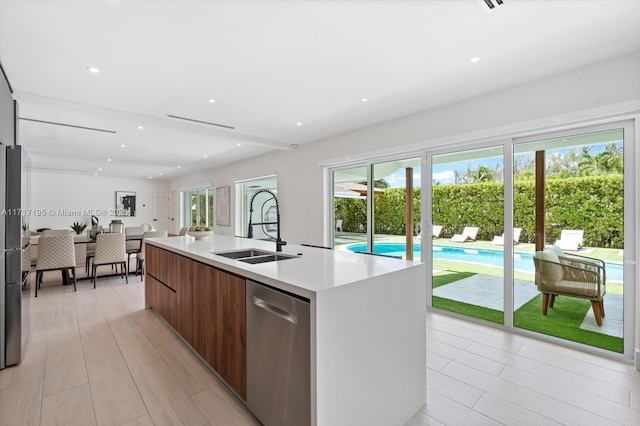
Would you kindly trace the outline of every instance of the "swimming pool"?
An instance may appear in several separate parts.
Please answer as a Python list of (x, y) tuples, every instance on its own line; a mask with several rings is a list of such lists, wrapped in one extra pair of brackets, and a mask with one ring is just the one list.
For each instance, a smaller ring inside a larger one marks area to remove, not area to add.
[[(503, 250), (486, 249), (466, 247), (457, 247), (438, 245), (433, 245), (433, 258), (452, 261), (465, 262), (503, 267)], [(375, 253), (396, 256), (404, 256), (406, 252), (406, 243), (380, 242), (375, 243)], [(534, 273), (533, 253), (515, 252), (514, 265), (514, 269), (521, 271)], [(622, 264), (607, 262), (605, 264), (607, 281), (623, 281), (623, 271)], [(347, 249), (354, 252), (362, 252), (367, 250), (366, 242), (348, 245)], [(420, 244), (414, 244), (414, 259), (420, 259), (421, 253), (421, 248)]]

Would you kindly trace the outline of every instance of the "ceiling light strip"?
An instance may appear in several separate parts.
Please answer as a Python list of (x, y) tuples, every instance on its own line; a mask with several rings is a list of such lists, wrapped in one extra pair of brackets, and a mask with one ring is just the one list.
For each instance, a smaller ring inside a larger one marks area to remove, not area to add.
[(109, 133), (116, 134), (117, 132), (112, 130), (108, 130), (81, 126), (63, 123), (55, 122), (48, 121), (35, 119), (20, 117), (20, 120), (22, 120), (40, 123), (55, 125), (61, 126), (81, 129)]
[(193, 122), (209, 125), (225, 128), (230, 129), (235, 129), (235, 127), (216, 123), (209, 122), (193, 119), (167, 114), (167, 117), (183, 120)]

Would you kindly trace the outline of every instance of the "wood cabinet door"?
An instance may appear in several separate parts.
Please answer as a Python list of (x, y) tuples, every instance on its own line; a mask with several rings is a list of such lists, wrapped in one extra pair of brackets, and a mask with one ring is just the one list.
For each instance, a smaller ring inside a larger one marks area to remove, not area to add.
[(176, 315), (176, 330), (191, 346), (195, 348), (194, 339), (194, 309), (193, 305), (194, 281), (194, 264), (197, 263), (190, 259), (176, 254), (176, 259), (172, 286), (176, 289), (176, 306), (177, 310)]
[(176, 293), (171, 289), (163, 284), (152, 276), (148, 275), (145, 282), (146, 300), (148, 304), (173, 327), (175, 328), (176, 320)]
[(196, 262), (192, 262), (193, 276), (192, 282), (193, 284), (192, 300), (193, 312), (193, 347), (200, 356), (210, 365), (215, 369), (215, 318), (216, 294), (215, 290), (216, 278), (215, 269), (207, 265)]
[(246, 316), (245, 279), (216, 269), (216, 299), (215, 322), (216, 326), (215, 345), (215, 369), (220, 375), (242, 398), (246, 400)]
[(171, 287), (172, 276), (172, 272), (175, 268), (175, 263), (177, 259), (178, 255), (152, 245), (146, 244), (145, 247), (145, 267), (146, 273), (152, 275), (153, 277)]

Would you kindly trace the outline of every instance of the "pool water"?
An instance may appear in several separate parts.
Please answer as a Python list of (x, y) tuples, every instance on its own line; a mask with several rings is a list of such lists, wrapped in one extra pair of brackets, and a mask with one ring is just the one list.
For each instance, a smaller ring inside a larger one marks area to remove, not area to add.
[[(433, 245), (433, 258), (452, 261), (464, 262), (503, 267), (504, 258), (502, 250), (460, 247), (455, 247), (439, 245)], [(395, 256), (404, 256), (406, 252), (406, 243), (376, 242), (374, 253)], [(514, 263), (514, 269), (520, 271), (534, 273), (533, 253), (515, 252)], [(607, 281), (623, 281), (623, 271), (622, 264), (607, 262), (605, 264)], [(353, 244), (348, 246), (348, 250), (355, 252), (363, 252), (367, 251), (367, 247), (366, 243)], [(421, 248), (420, 244), (414, 244), (414, 259), (420, 259), (421, 253)]]

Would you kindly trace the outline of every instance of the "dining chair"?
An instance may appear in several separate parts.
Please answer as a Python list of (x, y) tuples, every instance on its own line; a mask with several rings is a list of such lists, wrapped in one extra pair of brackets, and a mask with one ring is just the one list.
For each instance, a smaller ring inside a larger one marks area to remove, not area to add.
[[(131, 268), (130, 267), (130, 259), (132, 255), (136, 255), (141, 251), (142, 247), (142, 238), (134, 240), (126, 240), (127, 264), (127, 269)], [(126, 238), (135, 235), (136, 236), (142, 236), (144, 232), (144, 228), (140, 226), (141, 227), (126, 227), (124, 230)]]
[(178, 235), (179, 236), (183, 236), (187, 235), (187, 230), (188, 232), (189, 227), (182, 227), (179, 232)]
[(168, 233), (167, 231), (148, 231), (143, 234), (142, 248), (141, 252), (137, 254), (136, 275), (140, 270), (141, 278), (142, 282), (144, 275), (144, 269), (145, 247), (145, 240), (148, 238), (158, 238), (167, 237)]
[(35, 298), (38, 294), (38, 290), (42, 282), (44, 271), (60, 270), (65, 271), (71, 270), (73, 281), (74, 291), (76, 291), (76, 279), (75, 268), (76, 264), (74, 239), (72, 234), (62, 235), (40, 236), (38, 244), (38, 256), (36, 264)]
[(95, 288), (97, 280), (97, 270), (98, 266), (107, 265), (115, 265), (117, 274), (117, 266), (121, 265), (121, 277), (123, 274), (128, 285), (128, 276), (127, 278), (128, 269), (126, 265), (127, 261), (127, 257), (124, 233), (104, 233), (96, 235), (96, 243), (95, 254), (93, 261), (91, 277)]

